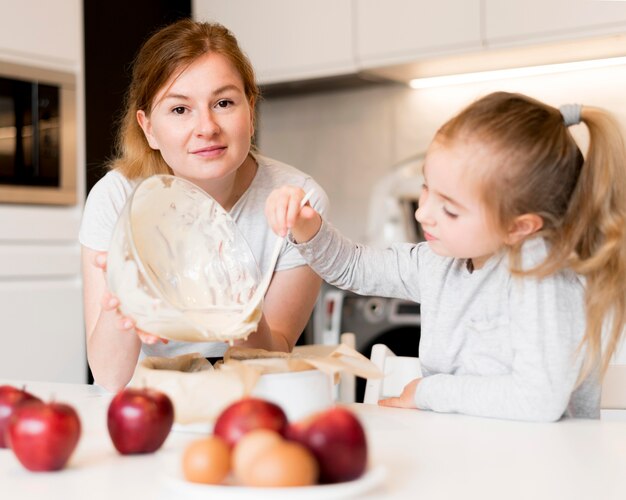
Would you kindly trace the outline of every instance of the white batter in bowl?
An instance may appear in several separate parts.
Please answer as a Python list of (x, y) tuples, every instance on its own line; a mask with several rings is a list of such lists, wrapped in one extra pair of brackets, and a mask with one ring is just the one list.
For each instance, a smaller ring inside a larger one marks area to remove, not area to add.
[(126, 204), (114, 230), (107, 260), (108, 288), (119, 298), (122, 312), (135, 320), (138, 328), (164, 338), (186, 341), (231, 341), (246, 337), (255, 330), (261, 317), (262, 300), (251, 314), (245, 313), (244, 307), (252, 296), (261, 278), (259, 268), (245, 239), (228, 213), (208, 194), (193, 184), (178, 177), (167, 175), (155, 175), (144, 180), (136, 188)]

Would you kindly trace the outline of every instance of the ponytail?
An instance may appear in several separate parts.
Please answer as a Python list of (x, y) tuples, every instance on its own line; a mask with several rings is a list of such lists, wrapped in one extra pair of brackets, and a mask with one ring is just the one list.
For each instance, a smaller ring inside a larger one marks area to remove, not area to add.
[(626, 323), (626, 148), (619, 126), (609, 114), (597, 108), (582, 107), (581, 120), (589, 129), (589, 147), (562, 221), (546, 234), (551, 244), (550, 253), (545, 261), (538, 267), (522, 274), (546, 276), (568, 267), (585, 277), (586, 329), (581, 347), (586, 349), (580, 381), (598, 367), (604, 375), (619, 343)]
[(555, 249), (549, 259), (556, 265), (556, 260), (565, 257), (568, 266), (586, 278), (586, 330), (584, 340), (587, 350), (582, 375), (589, 373), (599, 362), (603, 374), (608, 367), (611, 358), (619, 343), (623, 329), (626, 324), (626, 150), (619, 126), (609, 114), (596, 108), (583, 107), (581, 117), (589, 131), (589, 148), (577, 185), (573, 192), (563, 224), (553, 243)]

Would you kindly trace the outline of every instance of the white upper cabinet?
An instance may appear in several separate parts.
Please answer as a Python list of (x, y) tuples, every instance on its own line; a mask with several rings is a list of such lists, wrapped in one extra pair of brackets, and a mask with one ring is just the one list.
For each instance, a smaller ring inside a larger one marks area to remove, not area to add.
[(416, 59), (478, 50), (481, 46), (480, 0), (354, 0), (356, 53), (361, 67), (365, 68), (411, 61)]
[(221, 22), (233, 31), (254, 65), (260, 83), (268, 84), (352, 74), (363, 70), (383, 74), (386, 69), (451, 56), (480, 55), (493, 48), (537, 46), (545, 43), (587, 39), (598, 35), (626, 34), (626, 1), (578, 0), (264, 0), (193, 0), (194, 18)]
[(626, 2), (593, 0), (484, 0), (485, 41), (492, 46), (520, 45), (565, 40), (570, 40), (617, 33), (623, 33), (626, 29)]
[(4, 60), (21, 63), (33, 63), (38, 66), (42, 66), (65, 70), (76, 71), (82, 64), (82, 2), (78, 0), (22, 0), (18, 1), (0, 0), (0, 56)]
[(193, 0), (193, 17), (198, 20), (219, 22), (231, 30), (237, 38), (241, 47), (251, 60), (260, 83), (267, 84), (285, 81), (292, 81), (354, 73), (356, 69), (353, 50), (352, 11), (352, 0), (265, 0), (261, 1), (239, 0)]

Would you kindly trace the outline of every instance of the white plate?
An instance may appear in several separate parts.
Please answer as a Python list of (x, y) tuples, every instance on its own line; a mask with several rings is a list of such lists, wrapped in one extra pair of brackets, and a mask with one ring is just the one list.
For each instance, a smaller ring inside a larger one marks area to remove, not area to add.
[(189, 482), (184, 479), (181, 474), (174, 476), (166, 476), (164, 479), (169, 489), (176, 494), (176, 498), (192, 499), (196, 498), (205, 500), (209, 498), (218, 498), (222, 500), (255, 499), (269, 499), (273, 500), (286, 499), (292, 500), (321, 499), (337, 499), (352, 498), (370, 491), (383, 483), (386, 477), (386, 471), (382, 464), (369, 469), (364, 475), (355, 480), (341, 483), (303, 487), (263, 488), (258, 488), (229, 485), (208, 485)]

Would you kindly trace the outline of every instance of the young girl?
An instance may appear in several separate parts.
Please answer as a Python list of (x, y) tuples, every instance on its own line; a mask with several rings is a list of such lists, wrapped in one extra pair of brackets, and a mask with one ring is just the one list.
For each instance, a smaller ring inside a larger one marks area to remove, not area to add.
[[(283, 236), (290, 229), (292, 242), (319, 276), (337, 286), (363, 294), (405, 298), (421, 303), (422, 324), (419, 354), (425, 377), (410, 382), (399, 397), (385, 400), (379, 404), (520, 420), (554, 421), (564, 416), (599, 418), (600, 375), (607, 366), (619, 340), (626, 318), (626, 154), (619, 128), (607, 114), (598, 109), (569, 105), (558, 110), (522, 95), (497, 92), (478, 100), (444, 125), (436, 134), (424, 160), (424, 184), (416, 217), (424, 232), (426, 243), (396, 245), (381, 251), (347, 241), (309, 206), (299, 209), (302, 190), (287, 186), (272, 193), (266, 205), (266, 215), (273, 229)], [(585, 160), (567, 128), (582, 121), (589, 130), (590, 146)]]
[[(81, 242), (88, 360), (96, 383), (114, 392), (130, 381), (139, 355), (172, 356), (189, 352), (200, 352), (207, 357), (221, 357), (228, 345), (221, 343), (161, 342), (157, 337), (135, 329), (132, 318), (123, 317), (117, 312), (118, 300), (108, 293), (102, 268), (114, 226), (126, 201), (139, 181), (148, 176), (161, 173), (180, 176), (202, 188), (228, 211), (245, 237), (263, 274), (267, 271), (276, 239), (262, 213), (266, 198), (273, 189), (284, 184), (294, 184), (306, 190), (315, 189), (315, 207), (326, 211), (327, 199), (319, 185), (307, 175), (289, 166), (251, 152), (251, 140), (254, 130), (254, 111), (258, 92), (252, 67), (230, 32), (219, 24), (201, 23), (186, 19), (163, 28), (146, 41), (134, 62), (132, 79), (126, 102), (126, 111), (119, 133), (119, 157), (112, 162), (111, 169), (92, 189), (86, 203), (79, 238)], [(304, 328), (315, 303), (321, 280), (306, 264), (296, 250), (286, 247), (281, 254), (263, 304), (263, 317), (256, 333), (250, 336), (245, 345), (289, 352)]]

